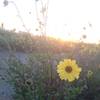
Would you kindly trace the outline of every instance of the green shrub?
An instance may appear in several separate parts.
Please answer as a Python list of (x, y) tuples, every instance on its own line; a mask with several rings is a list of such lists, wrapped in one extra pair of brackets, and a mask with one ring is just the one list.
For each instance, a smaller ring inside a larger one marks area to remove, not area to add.
[[(82, 86), (80, 85), (79, 87), (79, 83), (76, 82), (71, 84), (72, 83), (70, 83), (63, 81), (60, 80), (56, 71), (57, 61), (58, 60), (54, 60), (52, 54), (44, 53), (46, 54), (40, 53), (41, 54), (37, 53), (38, 54), (33, 54), (29, 55), (28, 59), (26, 64), (24, 64), (16, 58), (13, 58), (8, 60), (9, 66), (9, 71), (8, 69), (9, 77), (10, 77), (9, 81), (13, 86), (15, 92), (14, 99), (15, 100), (76, 100), (77, 96), (81, 93)], [(58, 57), (56, 59), (60, 60), (58, 58)]]

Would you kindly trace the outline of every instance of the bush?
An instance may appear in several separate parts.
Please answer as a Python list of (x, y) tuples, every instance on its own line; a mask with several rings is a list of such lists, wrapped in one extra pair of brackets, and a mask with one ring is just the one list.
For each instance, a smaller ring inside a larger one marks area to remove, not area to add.
[[(8, 71), (10, 78), (9, 82), (12, 83), (13, 86), (15, 91), (14, 100), (75, 100), (75, 99), (81, 92), (82, 87), (78, 85), (80, 83), (76, 82), (71, 84), (64, 81), (61, 81), (58, 76), (57, 71), (56, 73), (57, 60), (54, 61), (52, 54), (45, 54), (41, 53), (43, 54), (35, 54), (29, 55), (28, 61), (27, 62), (29, 63), (24, 64), (16, 58), (11, 59), (10, 58), (8, 62), (9, 64), (9, 71)], [(56, 58), (56, 59), (60, 60), (57, 58)]]

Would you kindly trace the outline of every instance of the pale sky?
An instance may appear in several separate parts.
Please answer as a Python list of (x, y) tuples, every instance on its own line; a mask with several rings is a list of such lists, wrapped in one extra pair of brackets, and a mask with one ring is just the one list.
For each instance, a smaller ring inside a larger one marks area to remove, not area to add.
[[(69, 40), (79, 40), (82, 35), (87, 35), (86, 41), (89, 42), (98, 42), (100, 39), (100, 4), (100, 0), (49, 0), (48, 18), (47, 23), (47, 34), (54, 37)], [(10, 1), (14, 1), (16, 4), (18, 8), (26, 26), (30, 31), (31, 32), (37, 34), (35, 31), (35, 30), (37, 26), (36, 19), (35, 4), (35, 0), (7, 0)], [(20, 20), (17, 13), (15, 6), (11, 3), (9, 3), (9, 5), (5, 7), (3, 5), (3, 1), (5, 0), (0, 0), (0, 23), (4, 23), (5, 29), (9, 29), (10, 30), (14, 28), (15, 28), (19, 31), (20, 30), (24, 31), (24, 29)], [(83, 28), (84, 26), (86, 29), (85, 31)], [(31, 12), (31, 14), (28, 13)]]

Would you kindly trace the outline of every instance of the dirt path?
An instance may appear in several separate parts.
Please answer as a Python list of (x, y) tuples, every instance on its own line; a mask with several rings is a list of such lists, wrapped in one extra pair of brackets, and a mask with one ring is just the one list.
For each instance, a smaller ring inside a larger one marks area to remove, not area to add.
[[(6, 63), (3, 61), (9, 58), (9, 52), (7, 51), (0, 51), (0, 100), (13, 100), (11, 95), (13, 94), (11, 93), (15, 93), (14, 92), (11, 85), (9, 85), (9, 84), (6, 80), (5, 78), (4, 80), (4, 76), (6, 75), (6, 70), (8, 67)], [(23, 62), (25, 62), (25, 60), (27, 56), (25, 53), (18, 52), (14, 54), (17, 55), (15, 56)]]

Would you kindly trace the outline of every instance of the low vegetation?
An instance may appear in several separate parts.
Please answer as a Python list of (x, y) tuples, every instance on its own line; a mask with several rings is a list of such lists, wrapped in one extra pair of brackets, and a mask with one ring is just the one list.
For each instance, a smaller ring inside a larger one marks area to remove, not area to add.
[[(10, 68), (7, 70), (9, 78), (9, 83), (12, 85), (15, 92), (13, 96), (14, 100), (100, 100), (100, 45), (98, 44), (87, 44), (83, 42), (74, 43), (72, 42), (65, 41), (59, 40), (49, 37), (37, 36), (33, 36), (27, 33), (16, 33), (8, 31), (2, 30), (0, 32), (0, 49), (3, 50), (8, 50), (11, 52), (9, 53), (16, 52), (23, 52), (28, 54), (26, 63), (21, 62), (19, 59), (14, 56), (10, 56), (8, 60), (6, 62)], [(77, 63), (77, 64), (82, 70), (80, 74), (79, 79), (72, 82), (61, 80), (57, 72), (57, 66), (59, 62), (64, 60), (65, 59), (74, 59)]]

